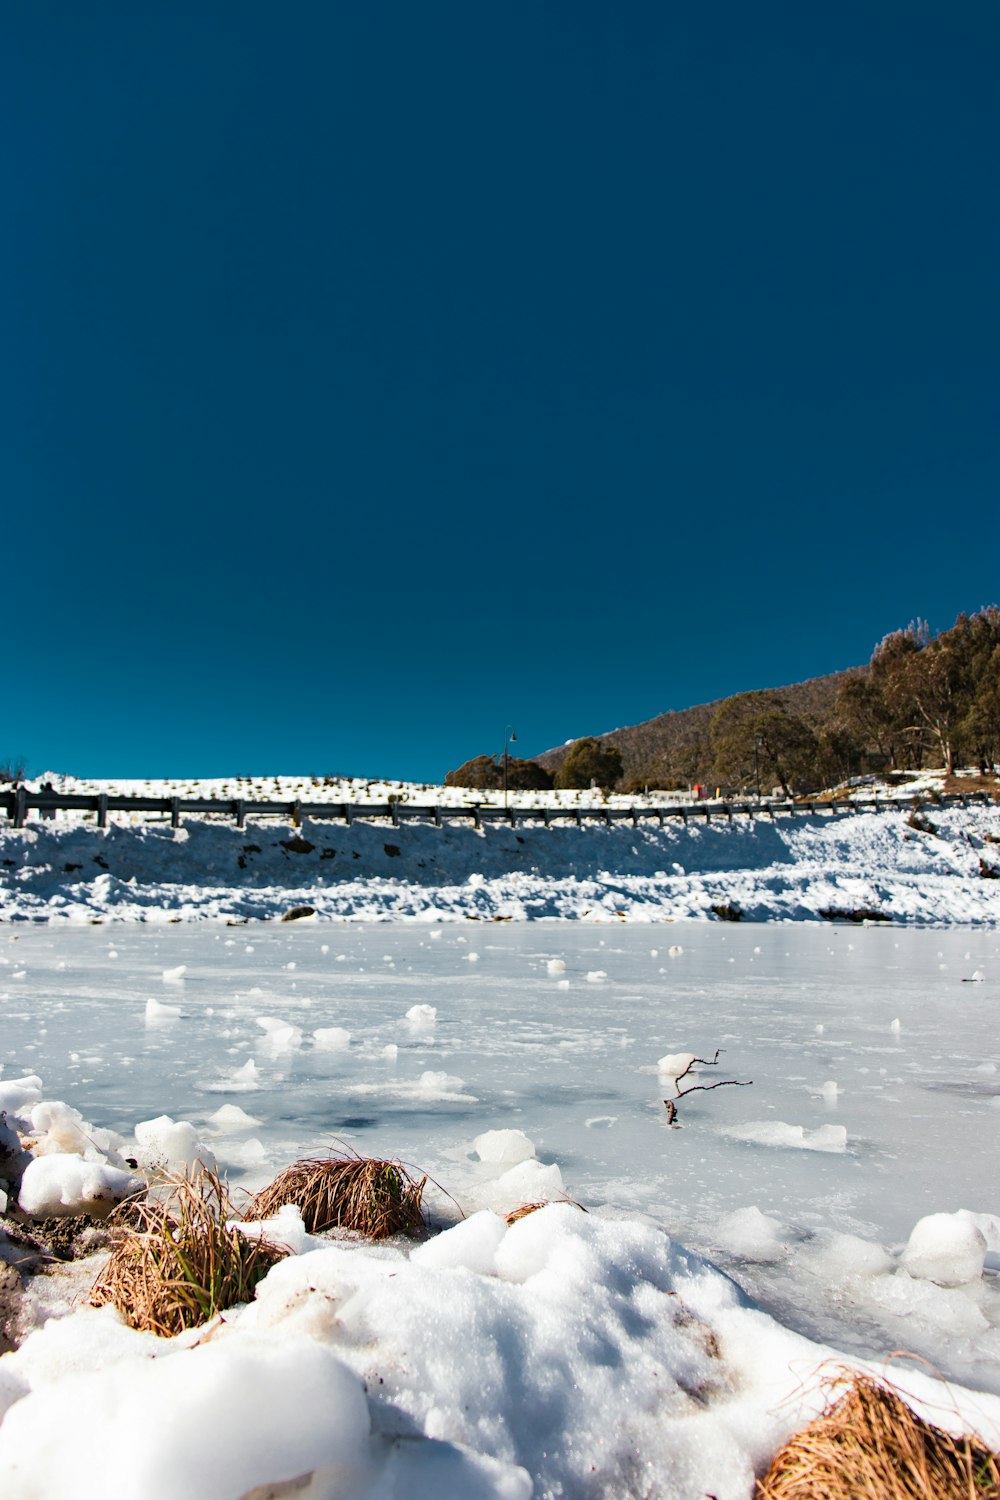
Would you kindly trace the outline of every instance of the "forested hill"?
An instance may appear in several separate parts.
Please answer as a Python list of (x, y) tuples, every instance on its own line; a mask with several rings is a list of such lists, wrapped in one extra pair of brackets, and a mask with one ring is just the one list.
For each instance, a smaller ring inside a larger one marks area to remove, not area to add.
[[(665, 713), (639, 724), (621, 728), (597, 737), (601, 742), (615, 746), (623, 757), (623, 783), (652, 784), (711, 782), (716, 773), (713, 768), (714, 757), (710, 734), (711, 720), (725, 699)], [(864, 668), (854, 668), (817, 677), (776, 690), (788, 711), (821, 725), (832, 721), (838, 688), (848, 677), (864, 675)], [(565, 744), (533, 757), (553, 774), (566, 757), (569, 746)]]
[(779, 689), (747, 691), (722, 701), (668, 714), (601, 736), (603, 748), (593, 739), (547, 752), (536, 758), (553, 773), (567, 762), (556, 782), (587, 785), (588, 758), (623, 791), (642, 791), (643, 784), (667, 788), (699, 782), (742, 788), (779, 782), (785, 793), (835, 785), (858, 773), (940, 766), (950, 775), (956, 765), (978, 766), (980, 774), (991, 773), (1000, 758), (1000, 607), (992, 604), (973, 614), (960, 614), (954, 626), (933, 638), (925, 621), (918, 620), (880, 640), (868, 664)]

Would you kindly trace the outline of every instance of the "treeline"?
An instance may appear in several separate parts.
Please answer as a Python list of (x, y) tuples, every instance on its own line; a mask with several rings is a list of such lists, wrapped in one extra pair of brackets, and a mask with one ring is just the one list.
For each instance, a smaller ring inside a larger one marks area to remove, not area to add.
[[(707, 737), (689, 757), (709, 780), (739, 790), (780, 788), (784, 794), (828, 787), (862, 774), (941, 767), (950, 774), (957, 764), (976, 766), (985, 775), (1000, 758), (1000, 607), (991, 606), (973, 615), (961, 614), (953, 627), (934, 638), (921, 620), (886, 636), (876, 647), (868, 666), (842, 675), (830, 710), (823, 716), (792, 712), (781, 692), (764, 691), (744, 693), (723, 701), (712, 714)], [(658, 778), (633, 778), (629, 787), (686, 784), (675, 766), (662, 766)]]
[[(886, 636), (875, 648), (869, 665), (784, 689), (743, 693), (717, 703), (663, 715), (645, 725), (627, 727), (603, 738), (576, 740), (569, 748), (546, 752), (538, 762), (508, 759), (508, 786), (532, 788), (596, 786), (632, 794), (658, 789), (683, 790), (700, 783), (733, 791), (780, 788), (784, 794), (814, 791), (865, 774), (970, 765), (987, 774), (1000, 760), (1000, 607), (993, 605), (971, 615), (961, 614), (953, 627), (934, 638), (922, 620)], [(483, 756), (448, 774), (447, 784), (496, 788), (503, 784), (499, 760)]]

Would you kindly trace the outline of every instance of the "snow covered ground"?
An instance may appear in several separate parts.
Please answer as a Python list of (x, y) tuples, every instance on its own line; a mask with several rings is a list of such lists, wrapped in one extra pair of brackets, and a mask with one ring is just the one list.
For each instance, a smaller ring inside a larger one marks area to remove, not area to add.
[[(0, 1103), (39, 1144), (21, 1193), (40, 1210), (114, 1186), (125, 1157), (182, 1164), (211, 1152), (236, 1189), (258, 1187), (297, 1156), (342, 1139), (362, 1153), (396, 1155), (430, 1173), (435, 1236), (419, 1247), (310, 1239), (287, 1213), (277, 1228), (296, 1253), (270, 1273), (254, 1303), (205, 1333), (163, 1341), (125, 1329), (112, 1310), (82, 1307), (97, 1266), (88, 1261), (34, 1281), (23, 1314), (36, 1331), (0, 1362), (0, 1491), (6, 1500), (175, 1500), (405, 1500), (498, 1500), (750, 1499), (755, 1471), (821, 1404), (816, 1372), (907, 1348), (951, 1382), (945, 1388), (909, 1361), (892, 1375), (940, 1426), (969, 1425), (1000, 1447), (1000, 1200), (997, 1189), (1000, 1078), (993, 996), (1000, 965), (1000, 808), (925, 808), (922, 828), (907, 807), (876, 814), (584, 827), (307, 823), (301, 828), (191, 820), (179, 829), (121, 816), (105, 831), (78, 817), (0, 829)], [(289, 777), (279, 785), (138, 787), (158, 793), (316, 797)], [(690, 1093), (671, 1129), (662, 1100), (723, 1076), (750, 1085)], [(822, 910), (879, 912), (892, 922), (859, 926), (817, 920)], [(507, 1228), (501, 1214), (522, 1201), (555, 1202)], [(708, 1058), (722, 1056), (675, 1083), (685, 1052)], [(285, 925), (274, 920), (296, 905), (316, 914)], [(716, 921), (713, 907), (740, 910), (744, 923)], [(388, 795), (363, 783), (351, 799)]]
[[(0, 1364), (0, 1489), (7, 1500), (54, 1496), (224, 1499), (311, 1475), (300, 1488), (260, 1492), (307, 1497), (702, 1497), (750, 1500), (754, 1470), (819, 1404), (814, 1375), (830, 1358), (879, 1361), (893, 1348), (914, 1350), (953, 1383), (944, 1389), (911, 1365), (893, 1368), (937, 1423), (967, 1422), (1000, 1446), (1000, 1209), (996, 1169), (1000, 1092), (993, 995), (1000, 957), (996, 931), (680, 923), (667, 927), (573, 924), (328, 926), (315, 920), (280, 926), (12, 926), (0, 949), (0, 1010), (7, 1063), (0, 1098), (58, 1150), (130, 1154), (211, 1151), (236, 1185), (257, 1186), (298, 1154), (340, 1138), (366, 1154), (388, 1152), (428, 1170), (470, 1217), (434, 1188), (431, 1207), (447, 1231), (418, 1248), (310, 1240), (287, 1219), (282, 1228), (300, 1253), (271, 1272), (253, 1305), (205, 1338), (160, 1341), (124, 1329), (110, 1309), (69, 1310), (93, 1269), (46, 1278), (32, 1296), (39, 1330)], [(663, 1110), (678, 1052), (707, 1057), (722, 1056), (684, 1081), (753, 1080), (681, 1099), (676, 1130)], [(565, 1194), (586, 1208), (555, 1206), (506, 1228), (497, 1211)], [(42, 1098), (76, 1104), (82, 1119), (40, 1109)]]
[(56, 921), (271, 918), (305, 903), (326, 919), (575, 918), (644, 921), (712, 916), (713, 906), (737, 907), (747, 920), (815, 919), (823, 909), (870, 910), (903, 922), (996, 924), (1000, 919), (1000, 858), (1000, 805), (925, 809), (916, 827), (909, 806), (878, 813), (714, 819), (710, 821), (575, 826), (431, 824), (305, 822), (297, 831), (273, 820), (237, 827), (194, 818), (175, 831), (161, 822), (120, 822), (104, 830), (82, 821), (34, 822), (21, 831), (0, 824), (0, 918)]

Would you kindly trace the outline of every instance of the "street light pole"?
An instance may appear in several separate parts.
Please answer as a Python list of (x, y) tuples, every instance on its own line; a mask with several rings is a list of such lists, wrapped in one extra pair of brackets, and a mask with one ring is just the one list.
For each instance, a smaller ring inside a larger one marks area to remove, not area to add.
[(512, 726), (506, 725), (504, 733), (504, 746), (502, 755), (504, 807), (506, 811), (508, 804), (508, 743), (516, 742), (516, 735)]

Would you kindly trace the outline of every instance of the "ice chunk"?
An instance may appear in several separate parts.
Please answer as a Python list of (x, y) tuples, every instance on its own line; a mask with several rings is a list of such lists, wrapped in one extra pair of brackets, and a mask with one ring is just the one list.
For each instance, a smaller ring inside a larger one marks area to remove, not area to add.
[(190, 1175), (202, 1166), (214, 1171), (217, 1162), (213, 1153), (198, 1140), (194, 1126), (188, 1121), (175, 1121), (165, 1114), (153, 1119), (137, 1123), (135, 1127), (135, 1136), (138, 1148), (137, 1155), (142, 1166), (151, 1170)]
[(535, 1146), (523, 1131), (515, 1129), (500, 1129), (484, 1132), (475, 1138), (473, 1146), (481, 1161), (494, 1164), (516, 1165), (535, 1156)]
[(12, 1189), (16, 1188), (24, 1170), (31, 1158), (30, 1154), (23, 1149), (17, 1131), (7, 1124), (6, 1113), (0, 1113), (0, 1181), (7, 1183)]
[(146, 1003), (145, 1012), (145, 1024), (150, 1027), (171, 1022), (177, 1020), (181, 1014), (181, 1007), (158, 1002), (155, 998), (149, 997)]
[(563, 1179), (558, 1164), (545, 1165), (532, 1158), (517, 1164), (490, 1183), (481, 1184), (474, 1195), (481, 1206), (503, 1212), (526, 1203), (546, 1202), (564, 1197)]
[(351, 1039), (351, 1031), (341, 1027), (327, 1027), (314, 1030), (313, 1035), (314, 1046), (319, 1050), (335, 1051), (348, 1049)]
[(674, 1054), (666, 1054), (657, 1061), (657, 1072), (662, 1080), (675, 1080), (685, 1072), (695, 1061), (695, 1055), (687, 1051)]
[(303, 1035), (301, 1029), (288, 1022), (272, 1017), (265, 1016), (256, 1018), (256, 1023), (265, 1033), (264, 1047), (267, 1052), (274, 1055), (298, 1049), (302, 1045)]
[(322, 1243), (307, 1234), (300, 1208), (295, 1204), (287, 1203), (280, 1206), (274, 1215), (268, 1219), (251, 1222), (238, 1220), (230, 1221), (230, 1226), (249, 1239), (263, 1240), (294, 1255), (301, 1254), (312, 1245)]
[(551, 976), (556, 976), (566, 973), (566, 962), (560, 958), (554, 958), (548, 960), (546, 964), (547, 973)]
[(978, 1280), (982, 1275), (987, 1248), (986, 1238), (977, 1225), (961, 1213), (936, 1213), (920, 1219), (912, 1230), (902, 1257), (903, 1268), (913, 1277), (931, 1281), (942, 1287), (954, 1287)]
[(586, 981), (593, 983), (599, 983), (604, 981), (607, 977), (607, 972), (599, 969), (594, 971), (588, 971), (586, 975)]
[(209, 1117), (209, 1122), (220, 1133), (232, 1133), (255, 1127), (261, 1124), (261, 1120), (252, 1116), (236, 1105), (228, 1104), (222, 1106)]
[(505, 1220), (491, 1210), (481, 1210), (448, 1230), (414, 1249), (411, 1253), (410, 1260), (423, 1265), (450, 1269), (460, 1267), (483, 1275), (494, 1274), (496, 1252), (507, 1231)]
[(182, 964), (175, 967), (169, 968), (162, 971), (162, 979), (164, 983), (171, 984), (183, 983), (187, 970), (187, 966)]
[(77, 1155), (65, 1152), (36, 1158), (29, 1162), (22, 1177), (18, 1197), (18, 1206), (34, 1218), (60, 1217), (85, 1213), (105, 1218), (118, 1202), (145, 1187), (141, 1178), (101, 1162), (86, 1161)]
[(14, 1116), (23, 1117), (27, 1108), (41, 1101), (42, 1095), (42, 1079), (36, 1075), (26, 1075), (0, 1083), (0, 1112)]
[(417, 1086), (420, 1094), (432, 1098), (444, 1100), (460, 1095), (465, 1086), (463, 1078), (442, 1071), (426, 1070), (420, 1076)]
[(736, 1140), (769, 1147), (790, 1148), (823, 1152), (844, 1152), (847, 1145), (847, 1130), (841, 1125), (823, 1125), (812, 1131), (780, 1121), (759, 1121), (729, 1128), (723, 1133)]
[(106, 1156), (117, 1158), (113, 1164), (121, 1166), (125, 1164), (117, 1156), (118, 1150), (124, 1143), (121, 1137), (110, 1131), (96, 1128), (84, 1119), (79, 1111), (63, 1101), (51, 1100), (34, 1105), (30, 1114), (30, 1125), (35, 1138), (33, 1149), (35, 1156), (60, 1152), (76, 1153), (90, 1159), (100, 1159)]
[(875, 1277), (890, 1274), (896, 1266), (893, 1258), (880, 1244), (846, 1233), (833, 1232), (821, 1238), (808, 1255), (810, 1269), (823, 1277), (826, 1282), (840, 1280), (845, 1276)]
[(754, 1205), (731, 1212), (718, 1222), (713, 1238), (721, 1248), (738, 1257), (748, 1261), (766, 1263), (780, 1260), (785, 1254), (785, 1247), (781, 1241), (782, 1225), (778, 1219), (765, 1215)]
[(674, 944), (669, 947), (668, 952), (669, 956), (674, 957), (680, 956), (684, 951), (682, 946), (678, 944)]
[(437, 1008), (431, 1005), (418, 1003), (410, 1007), (406, 1014), (405, 1019), (413, 1029), (418, 1030), (430, 1029), (436, 1024), (437, 1014)]

